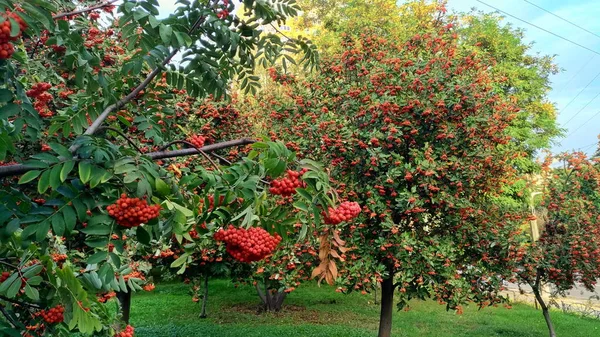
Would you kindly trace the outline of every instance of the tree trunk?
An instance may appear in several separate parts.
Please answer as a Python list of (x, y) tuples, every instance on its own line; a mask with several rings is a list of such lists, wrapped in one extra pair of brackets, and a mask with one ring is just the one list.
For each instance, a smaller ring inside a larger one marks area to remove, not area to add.
[(123, 320), (125, 323), (129, 324), (130, 315), (131, 301), (131, 292), (130, 290), (127, 292), (117, 292), (116, 295), (120, 303)]
[(379, 332), (378, 337), (391, 337), (392, 321), (394, 303), (393, 299), (394, 293), (394, 288), (393, 271), (388, 277), (381, 282), (381, 304), (380, 319)]
[(208, 285), (209, 275), (207, 271), (204, 276), (204, 281), (203, 290), (204, 292), (202, 300), (202, 305), (201, 312), (199, 317), (202, 318), (207, 318), (206, 310), (208, 294)]
[(546, 305), (538, 287), (532, 287), (533, 292), (540, 306), (549, 331), (549, 336), (552, 337), (556, 337), (556, 335), (550, 316), (548, 306)]
[(273, 293), (265, 286), (264, 292), (257, 284), (256, 286), (257, 292), (261, 300), (261, 306), (263, 311), (268, 312), (277, 312), (281, 310), (284, 300), (287, 295), (287, 292), (278, 291)]

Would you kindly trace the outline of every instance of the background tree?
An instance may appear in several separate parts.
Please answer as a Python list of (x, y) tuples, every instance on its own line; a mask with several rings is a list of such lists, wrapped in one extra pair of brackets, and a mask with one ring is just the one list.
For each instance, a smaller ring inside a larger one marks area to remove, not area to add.
[[(461, 310), (461, 304), (472, 300), (483, 306), (498, 303), (502, 276), (510, 278), (510, 259), (523, 218), (503, 211), (494, 201), (504, 186), (514, 179), (516, 173), (509, 159), (524, 156), (510, 145), (509, 127), (520, 109), (494, 90), (494, 77), (487, 65), (491, 62), (487, 55), (464, 50), (451, 20), (437, 32), (418, 34), (405, 41), (396, 41), (376, 35), (364, 34), (360, 37), (346, 36), (342, 45), (343, 51), (322, 64), (321, 72), (302, 81), (281, 81), (281, 97), (270, 92), (257, 102), (258, 106), (272, 112), (263, 119), (273, 138), (288, 142), (305, 156), (324, 162), (339, 185), (338, 193), (363, 205), (359, 225), (343, 225), (330, 218), (325, 220), (332, 232), (341, 231), (339, 237), (326, 237), (320, 264), (313, 276), (329, 275), (333, 269), (336, 275), (327, 281), (337, 281), (340, 291), (371, 289), (373, 279), (381, 282), (382, 292), (380, 336), (390, 336), (394, 292), (399, 288), (399, 308), (405, 307), (410, 299), (434, 297), (449, 308)], [(336, 266), (338, 260), (346, 260), (340, 267)], [(336, 244), (347, 248), (337, 249)]]
[[(547, 302), (542, 295), (542, 291), (547, 285), (551, 285), (553, 295), (562, 295), (579, 284), (593, 292), (600, 274), (600, 159), (589, 159), (581, 152), (548, 157), (544, 166), (544, 171), (547, 175), (544, 184), (541, 205), (548, 211), (543, 220), (544, 226), (539, 240), (522, 247), (516, 257), (517, 267), (517, 275), (520, 281), (530, 286), (540, 306), (548, 327), (550, 336), (556, 336), (551, 320)], [(558, 161), (561, 165), (554, 168), (550, 166), (554, 160)]]

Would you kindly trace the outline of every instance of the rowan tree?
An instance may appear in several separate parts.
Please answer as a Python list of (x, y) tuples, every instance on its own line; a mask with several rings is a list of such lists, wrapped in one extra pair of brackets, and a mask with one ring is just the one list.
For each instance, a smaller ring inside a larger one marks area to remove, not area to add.
[[(191, 115), (182, 103), (201, 104), (196, 100), (211, 95), (215, 101), (228, 97), (231, 81), (237, 78), (248, 93), (256, 92), (259, 83), (252, 73), (257, 62), (274, 62), (288, 53), (302, 52), (308, 64), (316, 63), (314, 48), (304, 38), (282, 40), (279, 36), (260, 31), (255, 23), (283, 22), (299, 10), (292, 1), (280, 1), (274, 4), (248, 0), (243, 2), (244, 19), (234, 14), (232, 1), (182, 1), (168, 18), (158, 19), (158, 1), (13, 1), (1, 0), (0, 40), (0, 157), (1, 161), (0, 218), (2, 248), (0, 252), (0, 330), (3, 335), (28, 336), (71, 336), (76, 333), (99, 336), (133, 336), (134, 328), (123, 323), (121, 313), (109, 310), (104, 303), (115, 294), (153, 287), (143, 283), (151, 266), (137, 253), (174, 235), (180, 243), (193, 226), (206, 222), (212, 231), (225, 223), (252, 229), (260, 224), (248, 213), (266, 214), (271, 204), (260, 204), (269, 188), (266, 179), (277, 179), (294, 162), (290, 152), (281, 144), (257, 142), (252, 156), (229, 164), (219, 165), (208, 153), (256, 142), (252, 139), (222, 139), (231, 135), (222, 124), (213, 124), (212, 134), (201, 134), (210, 130), (185, 129)], [(216, 191), (227, 199), (238, 192), (243, 201), (207, 213), (199, 213), (200, 199)], [(202, 155), (202, 159), (181, 163), (168, 158)], [(327, 177), (313, 170), (312, 182)], [(324, 179), (318, 189), (323, 194), (328, 185)], [(170, 62), (181, 52), (182, 62)], [(194, 195), (200, 184), (205, 189)]]
[(281, 83), (278, 91), (270, 90), (255, 105), (271, 112), (264, 115), (263, 122), (272, 138), (284, 141), (303, 156), (323, 162), (329, 170), (341, 196), (361, 205), (360, 224), (331, 222), (320, 243), (321, 262), (312, 275), (336, 284), (341, 292), (372, 289), (374, 281), (382, 283), (380, 336), (390, 336), (394, 292), (398, 297), (398, 307), (407, 307), (409, 299), (434, 297), (449, 308), (461, 311), (461, 304), (473, 301), (481, 306), (494, 305), (503, 300), (499, 294), (503, 277), (511, 278), (511, 258), (519, 247), (520, 227), (527, 218), (504, 210), (495, 200), (517, 175), (511, 160), (525, 155), (512, 147), (509, 128), (520, 111), (505, 95), (494, 90), (493, 59), (476, 51), (466, 52), (451, 21), (437, 31), (414, 35), (404, 42), (366, 33), (358, 37), (347, 35), (344, 39), (341, 52), (323, 63), (320, 72), (303, 80), (281, 81), (282, 76), (272, 76)]
[[(547, 300), (541, 295), (547, 285), (551, 285), (553, 295), (563, 295), (577, 285), (581, 285), (593, 292), (600, 276), (600, 158), (590, 159), (580, 151), (547, 158), (543, 166), (545, 175), (540, 206), (547, 211), (541, 220), (543, 224), (539, 240), (521, 247), (515, 259), (516, 271), (519, 281), (530, 286), (541, 307), (551, 337), (556, 336), (550, 316)], [(552, 167), (552, 161), (557, 161), (560, 165)]]

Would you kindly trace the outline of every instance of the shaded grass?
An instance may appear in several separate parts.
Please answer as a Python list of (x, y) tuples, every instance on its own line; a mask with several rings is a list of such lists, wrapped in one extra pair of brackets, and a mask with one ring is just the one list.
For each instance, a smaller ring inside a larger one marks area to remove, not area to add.
[[(363, 295), (357, 294), (343, 295), (326, 286), (320, 288), (313, 284), (303, 285), (286, 298), (283, 312), (257, 314), (258, 298), (253, 287), (235, 288), (230, 282), (222, 280), (212, 280), (209, 286), (208, 319), (199, 319), (200, 305), (191, 301), (188, 291), (188, 286), (180, 284), (159, 284), (153, 293), (136, 293), (133, 298), (131, 317), (138, 337), (218, 337), (226, 336), (237, 337), (268, 337), (353, 337), (376, 336), (379, 316), (379, 307), (373, 303), (373, 295)], [(463, 316), (445, 311), (445, 307), (431, 301), (413, 301), (411, 311), (394, 312), (393, 336), (412, 336), (439, 337), (459, 336), (472, 337), (496, 336), (509, 337), (540, 337), (548, 334), (541, 312), (526, 305), (516, 304), (509, 310), (502, 307), (479, 310), (473, 306), (465, 308)], [(600, 321), (554, 311), (552, 315), (558, 336), (581, 337), (600, 336)]]

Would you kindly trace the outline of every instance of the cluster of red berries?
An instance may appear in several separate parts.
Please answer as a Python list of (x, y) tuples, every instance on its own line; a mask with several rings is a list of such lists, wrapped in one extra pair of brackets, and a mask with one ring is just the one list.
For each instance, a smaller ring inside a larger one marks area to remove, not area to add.
[(270, 235), (267, 231), (261, 228), (253, 227), (249, 229), (237, 228), (231, 225), (225, 230), (222, 229), (215, 233), (214, 238), (218, 241), (224, 241), (226, 244), (226, 250), (232, 257), (241, 262), (251, 262), (261, 260), (272, 253), (281, 240), (281, 237), (277, 234), (274, 236)]
[(115, 335), (114, 337), (133, 337), (134, 335), (134, 329), (132, 326), (128, 325), (127, 325), (125, 329)]
[(134, 198), (128, 198), (126, 194), (122, 194), (120, 199), (114, 204), (108, 206), (107, 209), (109, 215), (114, 218), (119, 225), (130, 228), (139, 226), (144, 223), (159, 216), (160, 209), (161, 209), (160, 205), (148, 205), (146, 199)]
[(64, 321), (64, 308), (62, 305), (58, 305), (48, 310), (43, 310), (38, 313), (38, 315), (42, 317), (44, 321), (50, 324), (56, 324), (60, 323)]
[(6, 272), (2, 272), (2, 274), (0, 276), (0, 284), (4, 282), (11, 274), (10, 273), (5, 271)]
[(105, 303), (112, 298), (116, 297), (116, 293), (113, 291), (103, 294), (99, 294), (97, 297), (98, 301), (102, 303)]
[(187, 141), (192, 144), (196, 147), (198, 148), (202, 148), (204, 146), (206, 139), (206, 137), (199, 135), (193, 135), (189, 137)]
[(344, 221), (348, 221), (352, 219), (357, 217), (360, 213), (361, 209), (360, 205), (356, 202), (349, 202), (348, 201), (341, 203), (338, 207), (334, 208), (328, 207), (328, 214), (323, 213), (324, 219), (325, 224), (338, 224)]
[[(10, 41), (15, 41), (21, 36), (23, 31), (27, 29), (27, 25), (23, 19), (17, 14), (8, 10), (2, 15), (5, 20), (4, 22), (0, 23), (0, 59), (7, 59), (11, 58), (14, 53), (14, 47)], [(13, 22), (9, 19), (13, 19), (17, 23), (19, 27), (19, 31), (15, 36), (11, 36), (11, 33)]]
[(276, 195), (289, 196), (296, 193), (296, 188), (302, 187), (303, 183), (300, 178), (308, 169), (302, 169), (301, 171), (297, 171), (287, 170), (287, 176), (282, 178), (273, 180), (269, 189), (269, 192)]
[(38, 112), (41, 117), (51, 117), (54, 113), (49, 109), (48, 104), (53, 98), (51, 94), (47, 92), (52, 86), (51, 83), (41, 82), (33, 85), (31, 89), (26, 92), (26, 95), (34, 99), (34, 107)]

